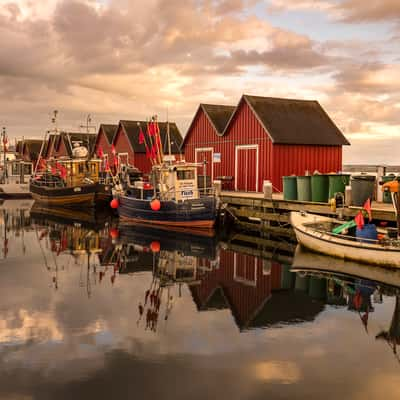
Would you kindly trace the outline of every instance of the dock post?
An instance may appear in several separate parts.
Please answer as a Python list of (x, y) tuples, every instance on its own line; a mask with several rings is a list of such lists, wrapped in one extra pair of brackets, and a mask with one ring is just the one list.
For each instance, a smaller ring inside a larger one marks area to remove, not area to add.
[(264, 199), (272, 199), (272, 191), (273, 193), (272, 187), (272, 183), (268, 180), (264, 180), (263, 183), (263, 189)]
[(351, 186), (349, 185), (345, 187), (345, 206), (349, 207), (350, 206), (352, 205), (352, 193)]
[(214, 180), (213, 183), (214, 188), (215, 192), (215, 195), (218, 197), (222, 196), (221, 195), (222, 188), (222, 184), (221, 180)]
[(383, 192), (379, 186), (379, 182), (381, 182), (383, 177), (386, 173), (386, 167), (384, 166), (377, 166), (377, 187), (376, 198), (377, 202), (383, 202)]

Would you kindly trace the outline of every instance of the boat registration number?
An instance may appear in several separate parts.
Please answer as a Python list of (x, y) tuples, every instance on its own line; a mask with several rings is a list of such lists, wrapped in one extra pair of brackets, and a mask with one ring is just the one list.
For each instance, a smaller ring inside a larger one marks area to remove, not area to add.
[(79, 187), (77, 187), (73, 189), (75, 190), (73, 191), (77, 192), (81, 192), (82, 189)]

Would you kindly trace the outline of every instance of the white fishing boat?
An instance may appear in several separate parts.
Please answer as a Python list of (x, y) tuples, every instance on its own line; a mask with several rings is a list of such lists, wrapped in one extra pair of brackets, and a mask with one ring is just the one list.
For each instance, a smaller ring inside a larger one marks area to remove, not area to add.
[(32, 163), (19, 160), (14, 157), (10, 160), (10, 156), (6, 161), (0, 164), (0, 198), (21, 198), (30, 197), (29, 185), (29, 181), (32, 175), (33, 165)]
[(380, 240), (361, 238), (343, 234), (336, 234), (331, 231), (335, 228), (344, 223), (333, 218), (302, 212), (291, 212), (290, 221), (295, 232), (298, 242), (310, 250), (320, 253), (329, 255), (334, 257), (387, 267), (400, 267), (400, 240), (386, 237)]

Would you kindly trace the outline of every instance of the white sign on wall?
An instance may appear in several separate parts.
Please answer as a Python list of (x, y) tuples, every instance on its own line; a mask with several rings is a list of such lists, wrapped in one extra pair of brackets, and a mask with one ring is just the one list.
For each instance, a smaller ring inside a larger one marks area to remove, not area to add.
[(221, 153), (213, 153), (213, 163), (220, 163), (221, 161)]

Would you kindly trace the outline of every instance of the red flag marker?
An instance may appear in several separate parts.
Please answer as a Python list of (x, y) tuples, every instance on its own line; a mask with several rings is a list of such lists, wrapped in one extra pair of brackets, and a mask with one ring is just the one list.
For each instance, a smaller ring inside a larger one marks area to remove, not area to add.
[(145, 140), (145, 137), (141, 128), (140, 127), (139, 138), (139, 144), (143, 144)]
[(359, 211), (359, 212), (354, 219), (357, 225), (358, 230), (359, 229), (363, 229), (365, 223), (364, 222), (364, 218), (362, 212), (363, 211)]
[(367, 211), (369, 217), (369, 221), (373, 220), (372, 219), (371, 202), (369, 197), (364, 204), (363, 208)]

